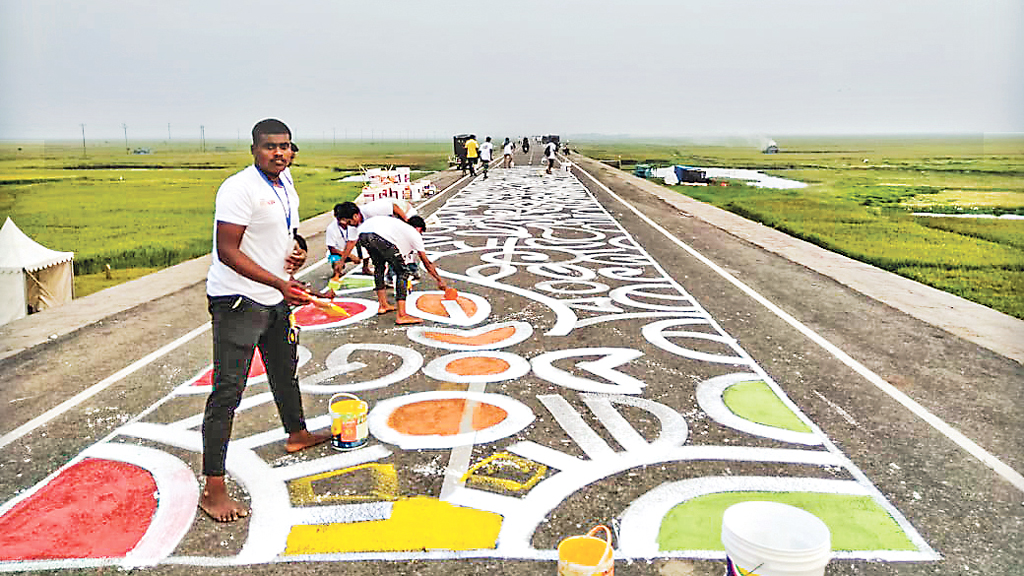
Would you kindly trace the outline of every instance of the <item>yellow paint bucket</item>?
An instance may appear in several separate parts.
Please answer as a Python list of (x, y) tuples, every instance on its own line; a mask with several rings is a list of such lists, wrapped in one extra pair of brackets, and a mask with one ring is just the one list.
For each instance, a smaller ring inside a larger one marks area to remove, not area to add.
[(334, 448), (340, 450), (351, 450), (362, 446), (366, 443), (368, 435), (367, 415), (368, 409), (367, 403), (356, 396), (348, 393), (337, 393), (330, 398), (329, 409), (332, 419), (331, 429), (332, 437), (331, 443)]
[[(598, 525), (589, 531), (586, 535), (572, 536), (561, 541), (558, 547), (559, 558), (558, 563), (558, 576), (612, 576), (614, 572), (614, 562), (610, 528), (603, 525)], [(593, 536), (600, 531), (604, 531), (605, 539)]]

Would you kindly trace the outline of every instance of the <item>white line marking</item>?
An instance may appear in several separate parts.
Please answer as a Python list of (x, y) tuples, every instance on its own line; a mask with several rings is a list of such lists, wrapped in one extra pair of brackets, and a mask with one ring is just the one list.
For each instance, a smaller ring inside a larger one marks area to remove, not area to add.
[(65, 412), (75, 407), (131, 374), (144, 367), (156, 359), (186, 343), (211, 328), (211, 323), (207, 323), (195, 329), (174, 341), (143, 357), (135, 362), (102, 380), (24, 424), (0, 438), (0, 448), (5, 446), (17, 440), (60, 416)]
[[(462, 478), (468, 470), (474, 444), (468, 444), (455, 447), (451, 451), (448, 465), (445, 470), (445, 475), (439, 499), (446, 502), (456, 491), (464, 486)], [(473, 418), (480, 401), (467, 399), (464, 405), (463, 411), (459, 426), (459, 434), (467, 434), (474, 432), (473, 423)], [(476, 393), (485, 393), (486, 382), (473, 382), (468, 387), (469, 392)]]
[[(212, 322), (207, 322), (176, 340), (158, 349), (72, 397), (12, 431), (0, 437), (0, 449), (37, 429), (121, 380), (142, 368), (158, 358), (170, 352), (212, 328)], [(325, 259), (299, 272), (298, 277), (305, 275), (327, 260)]]
[(813, 331), (710, 260), (677, 238), (580, 167), (580, 171), (604, 191), (678, 246), (706, 265), (730, 283), (775, 314), (781, 319), (874, 385), (994, 471), (1020, 490), (1024, 491), (1024, 476), (1017, 472), (957, 430), (933, 414), (917, 402), (893, 386), (824, 338)]

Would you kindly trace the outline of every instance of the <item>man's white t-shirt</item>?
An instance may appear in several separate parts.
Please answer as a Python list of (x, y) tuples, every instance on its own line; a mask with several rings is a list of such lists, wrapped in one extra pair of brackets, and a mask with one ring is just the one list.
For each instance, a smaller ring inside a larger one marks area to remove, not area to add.
[(480, 146), (480, 159), (484, 161), (491, 161), (492, 157), (493, 144), (490, 142), (486, 142)]
[(326, 229), (326, 246), (342, 252), (348, 239), (347, 227), (343, 227), (338, 223), (337, 219), (332, 219)]
[(503, 148), (503, 155), (507, 155), (511, 156), (513, 154), (513, 150), (512, 143), (510, 142), (506, 144), (505, 144)]
[(554, 142), (550, 142), (546, 144), (544, 154), (547, 157), (554, 157), (556, 150), (557, 146)]
[(268, 307), (284, 300), (282, 294), (274, 288), (246, 278), (220, 261), (217, 251), (216, 222), (222, 222), (246, 226), (240, 245), (241, 251), (267, 271), (283, 279), (289, 278), (284, 262), (294, 247), (293, 229), (299, 226), (299, 198), (290, 178), (283, 174), (280, 180), (284, 187), (273, 187), (256, 166), (252, 165), (226, 179), (217, 192), (215, 208), (212, 261), (207, 280), (207, 295), (214, 296), (242, 295)]
[(397, 218), (383, 217), (375, 217), (364, 221), (358, 228), (359, 234), (368, 233), (374, 233), (395, 245), (405, 262), (413, 262), (417, 252), (426, 252), (422, 237), (417, 229)]

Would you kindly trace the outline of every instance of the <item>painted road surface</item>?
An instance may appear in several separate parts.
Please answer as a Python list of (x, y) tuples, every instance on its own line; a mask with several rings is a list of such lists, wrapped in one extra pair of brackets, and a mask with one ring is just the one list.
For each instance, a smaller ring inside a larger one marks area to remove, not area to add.
[[(0, 571), (116, 566), (205, 567), (286, 563), (296, 569), (344, 561), (367, 573), (474, 573), (503, 566), (512, 573), (553, 574), (559, 541), (603, 523), (613, 528), (616, 568), (621, 574), (721, 573), (726, 555), (719, 538), (723, 509), (742, 500), (769, 500), (798, 506), (820, 517), (832, 531), (833, 565), (828, 573), (957, 573), (935, 541), (949, 542), (942, 532), (930, 535), (912, 520), (918, 514), (933, 531), (943, 526), (917, 510), (929, 494), (891, 489), (905, 458), (889, 446), (864, 446), (863, 406), (854, 417), (837, 403), (836, 388), (871, 386), (693, 258), (674, 250), (588, 179), (563, 170), (550, 175), (529, 164), (478, 178), (434, 207), (425, 240), (432, 259), (459, 295), (447, 301), (425, 274), (408, 299), (408, 310), (425, 321), (416, 327), (395, 326), (393, 314), (379, 316), (368, 280), (351, 275), (336, 301), (347, 313), (331, 314), (310, 306), (295, 313), (302, 328), (299, 375), (310, 429), (330, 428), (329, 398), (343, 392), (368, 401), (364, 446), (339, 452), (326, 445), (287, 456), (274, 404), (257, 358), (236, 419), (227, 465), (232, 490), (251, 507), (251, 517), (230, 525), (215, 524), (197, 509), (202, 410), (209, 387), (209, 334), (192, 338), (119, 384), (122, 396), (141, 386), (163, 391), (130, 413), (114, 408), (115, 394), (82, 409), (111, 416), (89, 442), (59, 421), (25, 438), (25, 447), (41, 434), (65, 450), (25, 459), (53, 464), (30, 483), (4, 469), (6, 503), (0, 508)], [(948, 453), (956, 452), (898, 407), (878, 406), (897, 427)], [(1021, 495), (980, 465), (979, 475), (1019, 502)], [(326, 282), (324, 266), (308, 274), (315, 285)]]

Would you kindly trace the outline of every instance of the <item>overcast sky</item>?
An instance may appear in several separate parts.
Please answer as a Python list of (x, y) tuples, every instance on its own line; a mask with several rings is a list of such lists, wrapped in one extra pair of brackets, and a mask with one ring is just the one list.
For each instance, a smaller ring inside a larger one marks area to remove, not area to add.
[(291, 2), (216, 0), (131, 1), (99, 0), (0, 0), (0, 139), (80, 139), (83, 123), (87, 139), (122, 138), (125, 123), (130, 139), (167, 139), (199, 139), (201, 124), (208, 139), (245, 137), (255, 121), (276, 116), (290, 125), (297, 141), (339, 138), (449, 137), (462, 131), (499, 136), (527, 134), (735, 135), (1024, 132), (1024, 0), (782, 0), (472, 1), (302, 0)]

